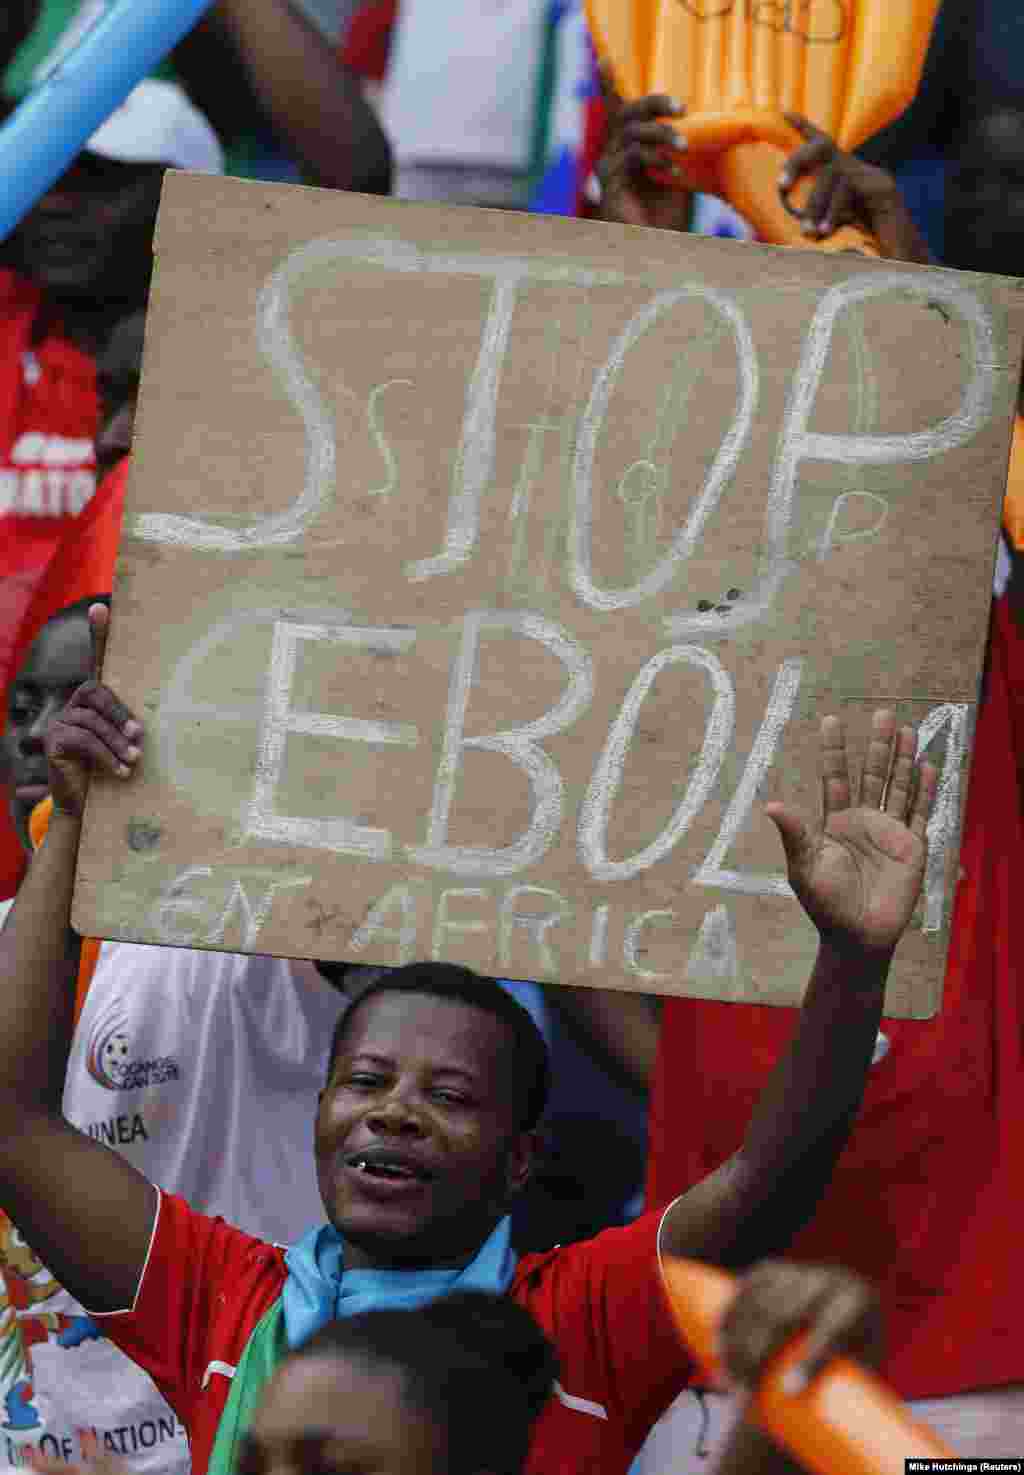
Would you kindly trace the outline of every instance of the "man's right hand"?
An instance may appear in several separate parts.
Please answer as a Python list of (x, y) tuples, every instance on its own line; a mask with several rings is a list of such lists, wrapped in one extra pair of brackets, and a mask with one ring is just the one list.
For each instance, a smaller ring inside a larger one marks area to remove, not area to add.
[(109, 612), (103, 604), (90, 606), (89, 619), (94, 645), (94, 677), (80, 686), (47, 731), (44, 741), (54, 813), (80, 819), (83, 813), (91, 775), (97, 769), (122, 779), (131, 777), (141, 755), (142, 726), (125, 705), (100, 679), (109, 623)]

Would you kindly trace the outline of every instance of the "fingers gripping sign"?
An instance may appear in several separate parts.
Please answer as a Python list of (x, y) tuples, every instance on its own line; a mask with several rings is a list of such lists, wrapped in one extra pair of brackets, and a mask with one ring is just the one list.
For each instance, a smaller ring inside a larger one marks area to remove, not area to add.
[(142, 726), (119, 698), (100, 681), (109, 623), (109, 612), (103, 604), (93, 604), (88, 611), (94, 650), (94, 677), (79, 687), (47, 731), (44, 742), (55, 813), (81, 819), (91, 774), (96, 771), (123, 779), (132, 776), (141, 755)]
[(855, 801), (842, 723), (835, 717), (824, 717), (821, 727), (823, 817), (820, 829), (813, 830), (797, 812), (780, 803), (766, 804), (765, 811), (778, 828), (786, 855), (789, 882), (822, 938), (840, 950), (882, 954), (891, 953), (911, 918), (923, 884), (927, 851), (926, 829), (938, 788), (938, 770), (929, 762), (915, 763), (917, 732), (911, 725), (898, 728), (891, 711), (876, 711), (859, 794)]

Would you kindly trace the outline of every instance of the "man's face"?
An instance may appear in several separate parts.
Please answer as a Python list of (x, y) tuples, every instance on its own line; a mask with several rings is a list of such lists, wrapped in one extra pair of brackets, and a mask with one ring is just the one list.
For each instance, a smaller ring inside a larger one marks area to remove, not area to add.
[(163, 171), (159, 165), (122, 163), (83, 152), (55, 185), (43, 196), (18, 228), (14, 238), (22, 271), (45, 289), (67, 297), (107, 296), (114, 300), (135, 299), (143, 289), (151, 268), (152, 241)]
[(470, 1260), (528, 1178), (534, 1150), (533, 1134), (520, 1129), (522, 1094), (508, 1061), (508, 1035), (501, 1021), (469, 1004), (417, 994), (381, 993), (360, 1007), (342, 1040), (317, 1114), (315, 1139), (318, 1180), (327, 1215), (346, 1240), (346, 1264), (353, 1268), (387, 1265), (458, 1265)]
[(33, 808), (48, 793), (49, 781), (43, 741), (47, 726), (66, 704), (75, 690), (93, 674), (93, 656), (90, 629), (86, 616), (75, 616), (50, 622), (36, 638), (10, 689), (6, 724), (3, 734), (3, 769), (11, 795), (10, 810), (22, 844), (27, 851), (32, 850), (27, 824)]
[(132, 442), (140, 376), (145, 322), (145, 312), (139, 312), (119, 322), (112, 334), (109, 343), (97, 361), (97, 388), (101, 404), (100, 424), (95, 447), (98, 476), (100, 480), (124, 456), (130, 452)]

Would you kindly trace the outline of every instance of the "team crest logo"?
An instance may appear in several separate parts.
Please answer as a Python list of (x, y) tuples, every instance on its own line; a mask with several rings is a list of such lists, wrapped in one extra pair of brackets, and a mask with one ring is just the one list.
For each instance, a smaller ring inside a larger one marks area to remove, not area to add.
[(170, 1057), (139, 1059), (134, 1056), (126, 1012), (116, 1003), (98, 1019), (88, 1040), (85, 1063), (88, 1074), (100, 1086), (113, 1091), (126, 1091), (177, 1080), (181, 1076), (178, 1064)]

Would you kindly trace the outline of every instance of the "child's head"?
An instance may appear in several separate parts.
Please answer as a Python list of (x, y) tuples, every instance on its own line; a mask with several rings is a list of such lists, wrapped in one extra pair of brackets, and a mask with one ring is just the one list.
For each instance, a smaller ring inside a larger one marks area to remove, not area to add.
[(344, 1475), (363, 1468), (384, 1475), (520, 1475), (533, 1423), (549, 1397), (558, 1372), (553, 1351), (527, 1312), (508, 1299), (465, 1291), (418, 1311), (392, 1310), (370, 1311), (328, 1324), (283, 1363), (269, 1383), (244, 1444), (237, 1475)]

